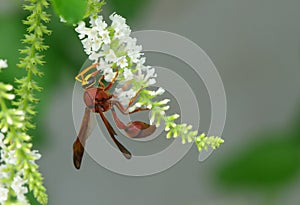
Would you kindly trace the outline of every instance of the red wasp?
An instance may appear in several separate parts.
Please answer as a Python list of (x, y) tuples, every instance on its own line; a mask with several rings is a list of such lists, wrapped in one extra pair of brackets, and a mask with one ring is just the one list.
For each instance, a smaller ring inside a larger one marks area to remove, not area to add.
[[(150, 109), (145, 108), (138, 108), (128, 113), (128, 108), (131, 106), (138, 96), (139, 92), (131, 99), (126, 108), (125, 109), (120, 102), (116, 100), (114, 95), (109, 92), (109, 90), (113, 85), (118, 75), (118, 70), (116, 70), (116, 74), (110, 83), (106, 87), (102, 81), (104, 79), (104, 75), (101, 76), (97, 82), (97, 75), (101, 72), (98, 70), (93, 72), (89, 74), (87, 74), (90, 70), (94, 69), (100, 64), (96, 63), (88, 67), (75, 77), (77, 81), (81, 82), (83, 88), (85, 89), (84, 94), (84, 101), (86, 105), (85, 111), (80, 130), (76, 140), (73, 145), (73, 160), (74, 166), (78, 169), (80, 168), (82, 159), (84, 152), (85, 143), (88, 137), (88, 132), (91, 112), (99, 113), (103, 122), (107, 129), (113, 141), (125, 157), (125, 158), (130, 159), (132, 155), (116, 138), (117, 135), (113, 128), (105, 117), (104, 112), (111, 110), (113, 117), (115, 123), (118, 128), (124, 130), (128, 137), (135, 138), (142, 138), (146, 137), (150, 135), (155, 131), (156, 127), (140, 121), (136, 121), (130, 122), (126, 125), (118, 118), (115, 111), (115, 107), (121, 111), (125, 115), (131, 114), (137, 112), (148, 110)], [(98, 81), (99, 85), (96, 85)]]

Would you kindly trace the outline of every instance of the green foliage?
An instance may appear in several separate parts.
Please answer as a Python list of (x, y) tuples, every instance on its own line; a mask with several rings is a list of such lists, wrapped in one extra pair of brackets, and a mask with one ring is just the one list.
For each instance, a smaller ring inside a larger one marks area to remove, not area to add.
[(51, 0), (53, 6), (58, 15), (62, 17), (65, 21), (71, 24), (73, 24), (77, 23), (81, 20), (82, 20), (86, 13), (87, 7), (87, 0)]
[[(272, 188), (276, 188), (289, 182), (297, 176), (300, 170), (300, 143), (295, 140), (300, 135), (292, 132), (281, 132), (276, 134), (271, 132), (270, 134), (260, 136), (259, 141), (254, 144), (246, 145), (248, 147), (237, 153), (232, 157), (228, 156), (228, 160), (220, 167), (218, 174), (219, 181), (223, 184), (238, 188), (242, 187), (263, 188), (267, 189)], [(266, 136), (272, 136), (267, 139)]]
[(84, 19), (90, 16), (95, 15), (101, 11), (102, 7), (105, 3), (105, 1), (104, 0), (100, 1), (96, 0), (63, 0), (65, 1), (57, 0), (51, 0), (53, 6), (57, 14), (61, 17), (69, 24), (75, 24)]
[(115, 12), (124, 17), (129, 21), (131, 21), (136, 15), (138, 13), (149, 3), (149, 1), (141, 0), (126, 0), (128, 1), (120, 0), (108, 0), (107, 3), (113, 12)]

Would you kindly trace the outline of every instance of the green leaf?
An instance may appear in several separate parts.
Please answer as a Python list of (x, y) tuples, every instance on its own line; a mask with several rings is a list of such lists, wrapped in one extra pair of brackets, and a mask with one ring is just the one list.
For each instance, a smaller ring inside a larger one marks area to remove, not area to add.
[(270, 187), (277, 188), (292, 181), (296, 177), (297, 177), (300, 171), (300, 146), (295, 139), (298, 134), (291, 132), (273, 132), (266, 135), (262, 135), (256, 139), (258, 139), (257, 143), (247, 145), (247, 147), (240, 151), (234, 153), (233, 156), (228, 156), (228, 161), (224, 161), (224, 164), (220, 168), (218, 172), (218, 178), (220, 183), (229, 187), (234, 188), (246, 187), (255, 189), (260, 188), (268, 190)]
[(86, 12), (87, 6), (87, 0), (53, 0), (51, 1), (54, 8), (58, 15), (62, 17), (70, 24), (75, 24), (82, 20), (83, 19)]

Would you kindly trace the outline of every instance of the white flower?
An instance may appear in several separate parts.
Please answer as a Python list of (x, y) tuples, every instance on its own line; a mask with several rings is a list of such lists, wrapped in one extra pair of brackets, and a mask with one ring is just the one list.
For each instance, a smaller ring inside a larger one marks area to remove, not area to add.
[(129, 28), (120, 28), (115, 30), (115, 35), (113, 36), (117, 39), (123, 40), (121, 39), (128, 37), (130, 35), (131, 31)]
[(106, 30), (104, 30), (100, 35), (102, 38), (104, 44), (110, 44), (111, 42), (110, 35), (109, 37), (109, 32)]
[(96, 27), (94, 27), (90, 29), (89, 30), (88, 34), (87, 34), (89, 39), (94, 41), (98, 39), (98, 31)]
[(154, 85), (156, 82), (157, 81), (153, 78), (149, 79), (149, 80), (146, 84), (148, 85), (146, 86)]
[(110, 68), (110, 64), (106, 63), (103, 59), (104, 58), (101, 58), (98, 67), (97, 65), (97, 70), (103, 71), (109, 68)]
[(138, 63), (140, 59), (140, 58), (142, 55), (143, 54), (139, 52), (134, 50), (130, 50), (129, 52), (128, 50), (128, 55), (130, 59), (131, 59), (133, 63)]
[(6, 127), (5, 125), (1, 130), (2, 133), (6, 133), (8, 129), (7, 125)]
[(123, 57), (118, 58), (117, 62), (117, 66), (120, 66), (120, 68), (126, 68), (128, 66), (128, 62), (127, 61), (126, 56), (121, 56)]
[[(3, 170), (7, 168), (7, 165), (3, 164), (0, 166), (0, 179), (8, 179), (9, 177), (9, 173)], [(1, 188), (1, 184), (0, 182), (0, 186)]]
[(5, 146), (3, 142), (4, 140), (4, 136), (0, 131), (0, 147), (3, 148), (5, 147), (3, 146)]
[(0, 186), (0, 204), (4, 204), (4, 201), (5, 203), (8, 197), (8, 193), (10, 191), (6, 188)]
[(101, 16), (100, 16), (93, 21), (95, 22), (90, 21), (92, 26), (96, 27), (96, 28), (99, 32), (100, 33), (104, 31), (107, 27), (107, 24), (103, 21), (103, 17)]
[(102, 54), (94, 52), (90, 54), (92, 55), (89, 56), (89, 59), (95, 62), (98, 62), (98, 60), (101, 55)]
[(112, 22), (112, 27), (116, 29), (117, 28), (121, 28), (121, 27), (126, 25), (126, 19), (115, 13), (114, 13), (109, 16), (111, 17), (109, 17)]
[(128, 37), (123, 39), (126, 43), (126, 47), (127, 51), (131, 50), (135, 50), (133, 49), (135, 48), (137, 43), (137, 39), (135, 38), (133, 38), (129, 36)]
[(105, 69), (103, 73), (105, 77), (104, 76), (105, 81), (110, 82), (111, 82), (114, 77), (116, 74), (116, 72), (113, 72), (113, 69), (109, 67)]
[(0, 59), (0, 69), (7, 68), (8, 67), (7, 60)]
[(161, 95), (166, 91), (162, 88), (160, 86), (156, 92), (155, 90), (155, 95)]
[(23, 185), (27, 183), (27, 180), (22, 179), (20, 176), (15, 176), (11, 186), (17, 196), (18, 201), (22, 202), (26, 201), (26, 199), (25, 195), (28, 191), (27, 187), (23, 186)]
[(89, 39), (85, 38), (87, 39), (84, 39), (81, 41), (85, 52), (89, 55), (92, 53), (92, 43)]
[(87, 35), (89, 34), (89, 30), (87, 27), (86, 29), (85, 22), (81, 21), (80, 23), (79, 21), (77, 28), (76, 26), (75, 31), (79, 33), (79, 35), (80, 33), (79, 38), (82, 39)]
[(34, 150), (31, 152), (34, 159), (35, 160), (39, 160), (41, 157), (41, 155), (38, 150)]
[(93, 44), (92, 45), (92, 51), (97, 52), (101, 47), (103, 43), (104, 42), (100, 39), (99, 38), (95, 39)]
[(109, 52), (105, 57), (105, 61), (109, 63), (111, 62), (114, 63), (118, 60), (117, 56), (116, 56), (114, 51), (111, 49), (110, 48)]
[(125, 81), (129, 81), (129, 80), (133, 79), (133, 74), (130, 69), (126, 68), (124, 70), (123, 76), (124, 74)]
[(17, 160), (16, 151), (14, 150), (10, 150), (9, 152), (8, 150), (7, 156), (8, 157), (4, 159), (5, 163), (8, 164), (16, 165), (17, 164)]
[(170, 102), (170, 99), (165, 99), (159, 102), (160, 105), (164, 105)]

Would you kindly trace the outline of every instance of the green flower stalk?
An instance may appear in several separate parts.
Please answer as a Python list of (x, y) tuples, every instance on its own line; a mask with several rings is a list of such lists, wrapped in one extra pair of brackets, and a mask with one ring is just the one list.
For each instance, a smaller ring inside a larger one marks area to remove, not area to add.
[[(20, 60), (19, 67), (23, 68), (27, 71), (27, 75), (20, 79), (16, 79), (17, 87), (15, 94), (9, 93), (14, 87), (10, 85), (0, 84), (0, 105), (1, 109), (0, 113), (1, 145), (1, 156), (0, 167), (1, 171), (0, 180), (0, 202), (6, 204), (17, 203), (28, 204), (25, 194), (30, 190), (40, 204), (48, 204), (48, 197), (46, 193), (46, 189), (43, 185), (43, 178), (41, 174), (38, 170), (38, 165), (34, 162), (42, 156), (36, 150), (32, 150), (31, 136), (27, 134), (28, 129), (36, 127), (31, 121), (32, 116), (36, 114), (33, 105), (39, 101), (34, 95), (34, 91), (40, 91), (41, 89), (34, 80), (35, 75), (40, 77), (44, 74), (38, 68), (44, 64), (42, 52), (48, 48), (44, 43), (44, 34), (48, 35), (51, 33), (44, 24), (49, 22), (49, 15), (44, 11), (49, 5), (46, 0), (25, 0), (24, 10), (30, 12), (29, 16), (23, 22), (27, 26), (27, 33), (22, 41), (25, 47), (19, 51), (23, 56)], [(6, 100), (12, 101), (14, 108), (7, 108)], [(4, 62), (0, 62), (1, 65), (5, 65)]]
[(0, 114), (0, 158), (0, 204), (8, 204), (13, 203), (28, 204), (25, 194), (28, 192), (27, 185), (29, 186), (29, 190), (33, 191), (36, 197), (41, 204), (47, 204), (47, 196), (45, 192), (46, 190), (42, 184), (42, 177), (38, 170), (38, 165), (34, 162), (42, 156), (35, 150), (31, 151), (32, 145), (30, 142), (31, 137), (22, 131), (25, 125), (25, 111), (18, 109), (8, 108), (6, 101), (14, 101), (15, 95), (11, 93), (13, 86), (2, 83), (0, 83), (0, 105), (1, 109)]
[(169, 108), (168, 104), (170, 100), (166, 99), (159, 101), (155, 101), (154, 98), (158, 95), (162, 95), (165, 91), (160, 87), (156, 92), (144, 89), (140, 92), (140, 97), (137, 104), (130, 109), (134, 109), (137, 107), (144, 107), (151, 108), (151, 116), (150, 120), (151, 124), (155, 123), (156, 127), (160, 126), (162, 120), (165, 122), (165, 131), (167, 132), (166, 139), (181, 137), (183, 144), (195, 142), (200, 153), (203, 149), (207, 150), (209, 146), (214, 149), (218, 148), (224, 141), (224, 140), (218, 137), (212, 136), (206, 136), (206, 133), (199, 134), (198, 131), (192, 131), (192, 125), (184, 124), (178, 124), (174, 121), (180, 117), (178, 114), (175, 114), (168, 116), (165, 113)]
[(87, 4), (88, 6), (87, 11), (85, 15), (85, 19), (86, 18), (90, 16), (96, 17), (98, 13), (100, 13), (102, 9), (102, 7), (105, 5), (105, 1), (103, 0), (87, 0)]
[(26, 124), (25, 129), (34, 128), (35, 126), (30, 122), (31, 116), (35, 114), (34, 108), (34, 104), (39, 101), (34, 96), (34, 91), (40, 91), (41, 89), (33, 79), (34, 76), (41, 76), (44, 74), (39, 70), (38, 66), (42, 66), (45, 62), (43, 60), (43, 55), (41, 55), (41, 51), (45, 50), (49, 47), (43, 43), (45, 34), (48, 35), (52, 32), (43, 24), (50, 22), (49, 16), (44, 10), (50, 4), (45, 0), (25, 0), (28, 4), (24, 6), (24, 10), (31, 12), (31, 14), (22, 22), (28, 26), (27, 33), (22, 41), (26, 48), (20, 49), (20, 53), (26, 57), (21, 58), (18, 67), (26, 69), (28, 75), (23, 78), (15, 80), (18, 85), (19, 83), (18, 89), (16, 89), (16, 93), (19, 97), (18, 101), (13, 104), (19, 107), (18, 108), (26, 113)]

